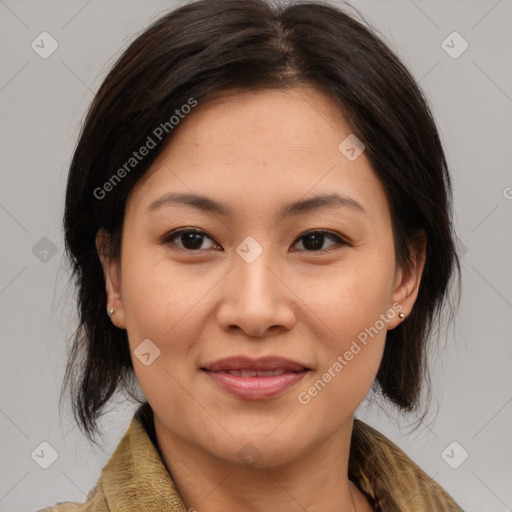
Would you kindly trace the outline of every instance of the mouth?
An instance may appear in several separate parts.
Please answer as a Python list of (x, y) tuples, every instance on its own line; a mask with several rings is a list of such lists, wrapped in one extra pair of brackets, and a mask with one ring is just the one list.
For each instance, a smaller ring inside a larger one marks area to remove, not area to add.
[(295, 386), (311, 369), (301, 363), (278, 357), (269, 357), (258, 359), (251, 359), (243, 356), (219, 360), (200, 368), (216, 384), (224, 391), (243, 399), (254, 400), (267, 399), (276, 397)]

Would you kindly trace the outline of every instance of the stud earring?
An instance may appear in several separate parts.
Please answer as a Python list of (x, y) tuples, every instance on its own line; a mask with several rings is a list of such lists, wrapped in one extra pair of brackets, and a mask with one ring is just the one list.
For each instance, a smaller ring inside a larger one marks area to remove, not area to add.
[(405, 314), (403, 313), (399, 313), (399, 317), (401, 320), (402, 323), (405, 319)]
[(113, 315), (115, 313), (115, 309), (113, 308), (108, 311), (108, 315), (109, 317)]

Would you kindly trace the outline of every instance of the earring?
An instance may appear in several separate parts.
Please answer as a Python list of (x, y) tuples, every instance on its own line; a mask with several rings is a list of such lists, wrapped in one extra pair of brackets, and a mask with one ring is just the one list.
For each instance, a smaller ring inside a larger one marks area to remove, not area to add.
[(405, 314), (403, 313), (399, 313), (399, 315), (398, 315), (401, 320), (402, 323), (405, 319)]
[(108, 315), (109, 317), (113, 315), (115, 313), (115, 309), (113, 308), (108, 311)]

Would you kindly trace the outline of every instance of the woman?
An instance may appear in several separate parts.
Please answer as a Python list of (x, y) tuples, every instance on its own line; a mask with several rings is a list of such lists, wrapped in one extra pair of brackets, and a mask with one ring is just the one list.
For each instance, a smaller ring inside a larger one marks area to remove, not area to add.
[(336, 8), (316, 3), (274, 6), (261, 0), (207, 0), (190, 3), (162, 17), (135, 40), (115, 64), (93, 101), (71, 164), (66, 197), (65, 239), (77, 282), (80, 318), (64, 382), (72, 392), (75, 416), (83, 431), (93, 440), (98, 418), (117, 388), (131, 393), (138, 383), (146, 398), (84, 504), (60, 504), (44, 510), (84, 510), (294, 511), (453, 511), (462, 509), (399, 448), (353, 415), (372, 386), (404, 411), (416, 410), (421, 387), (426, 343), (459, 267), (452, 233), (450, 179), (438, 133), (418, 86), (393, 53), (364, 26)]

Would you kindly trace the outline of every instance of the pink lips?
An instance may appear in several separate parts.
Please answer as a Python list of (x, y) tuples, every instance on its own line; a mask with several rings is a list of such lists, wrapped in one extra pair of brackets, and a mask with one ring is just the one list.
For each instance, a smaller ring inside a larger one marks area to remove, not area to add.
[(207, 365), (202, 369), (209, 376), (223, 389), (241, 398), (252, 400), (271, 398), (279, 395), (294, 386), (302, 379), (309, 369), (299, 363), (278, 357), (268, 357), (260, 359), (251, 359), (244, 356), (221, 359), (214, 363)]

